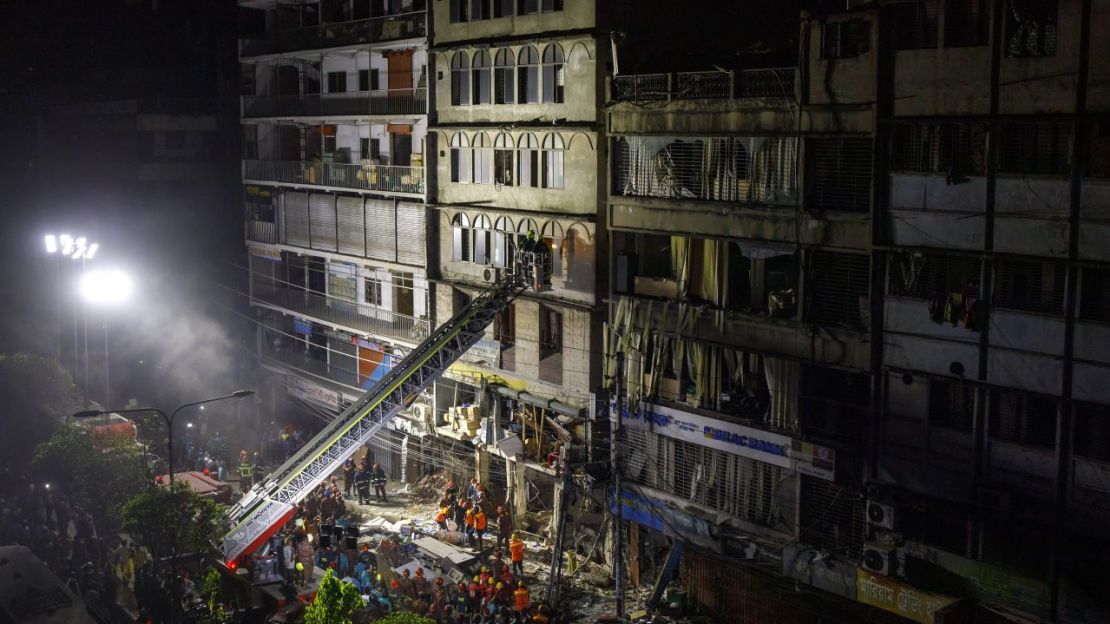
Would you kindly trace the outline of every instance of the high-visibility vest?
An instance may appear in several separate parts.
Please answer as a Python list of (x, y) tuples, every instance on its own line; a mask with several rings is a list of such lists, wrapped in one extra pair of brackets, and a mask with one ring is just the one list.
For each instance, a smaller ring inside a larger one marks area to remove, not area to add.
[(510, 541), (510, 550), (511, 560), (514, 562), (523, 562), (524, 545), (523, 541), (518, 539)]
[(487, 525), (485, 512), (479, 511), (475, 516), (474, 520), (475, 520), (476, 529), (480, 531), (484, 531)]
[(439, 523), (445, 522), (447, 517), (447, 508), (441, 508), (439, 512), (436, 517), (436, 521)]
[(466, 513), (465, 520), (466, 525), (470, 527), (474, 526), (474, 516), (473, 509), (468, 509)]
[(239, 466), (239, 474), (241, 478), (250, 478), (252, 475), (252, 467), (250, 463), (246, 462), (241, 462)]
[(521, 587), (514, 591), (514, 600), (516, 611), (526, 611), (529, 607), (529, 591), (525, 588)]

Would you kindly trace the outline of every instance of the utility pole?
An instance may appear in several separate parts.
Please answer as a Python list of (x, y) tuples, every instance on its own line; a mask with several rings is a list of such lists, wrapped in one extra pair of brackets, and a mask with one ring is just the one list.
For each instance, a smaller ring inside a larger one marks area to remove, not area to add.
[(614, 390), (615, 406), (615, 414), (611, 414), (610, 442), (611, 470), (614, 491), (615, 517), (614, 527), (613, 572), (615, 585), (616, 615), (623, 620), (624, 615), (623, 548), (623, 505), (620, 462), (620, 433), (622, 417), (622, 386), (624, 362), (624, 353), (617, 351), (616, 358)]

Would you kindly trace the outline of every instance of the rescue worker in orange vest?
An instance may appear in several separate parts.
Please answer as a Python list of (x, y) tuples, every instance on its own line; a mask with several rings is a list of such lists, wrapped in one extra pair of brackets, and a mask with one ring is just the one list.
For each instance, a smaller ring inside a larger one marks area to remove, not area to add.
[(480, 553), (484, 547), (483, 539), (487, 526), (487, 520), (485, 512), (480, 505), (477, 505), (475, 511), (474, 516), (475, 532)]
[(518, 589), (514, 591), (514, 602), (515, 610), (520, 613), (523, 614), (527, 612), (529, 608), (529, 593), (522, 580), (518, 584)]
[(472, 548), (475, 544), (475, 525), (474, 508), (468, 504), (465, 517), (466, 531), (468, 542)]
[(436, 521), (440, 528), (440, 529), (445, 531), (448, 530), (447, 523), (448, 509), (445, 505), (444, 507), (440, 507), (439, 511), (436, 517)]
[(510, 556), (512, 563), (512, 572), (518, 576), (523, 577), (524, 573), (523, 568), (524, 543), (520, 538), (518, 533), (514, 533), (511, 538), (509, 547), (510, 551)]

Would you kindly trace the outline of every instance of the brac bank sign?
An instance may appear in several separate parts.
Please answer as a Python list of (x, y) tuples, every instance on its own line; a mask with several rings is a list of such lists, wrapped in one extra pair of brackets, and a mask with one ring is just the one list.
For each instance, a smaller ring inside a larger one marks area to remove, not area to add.
[(832, 481), (835, 456), (834, 450), (795, 440), (784, 435), (731, 423), (643, 401), (638, 412), (623, 412), (624, 425), (651, 431), (657, 434), (715, 449)]

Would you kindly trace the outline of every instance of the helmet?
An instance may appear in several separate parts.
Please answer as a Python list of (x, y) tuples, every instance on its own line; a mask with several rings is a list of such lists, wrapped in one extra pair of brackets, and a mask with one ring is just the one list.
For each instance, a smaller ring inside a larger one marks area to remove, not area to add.
[(297, 562), (296, 565), (296, 570), (298, 571), (302, 571), (304, 570), (304, 566), (302, 562)]
[(480, 577), (479, 576), (475, 576), (473, 579), (474, 582), (478, 582), (480, 581)]
[(490, 585), (494, 585), (496, 583), (496, 579), (495, 578), (491, 576), (488, 581), (488, 582)]
[(497, 582), (496, 585), (496, 589), (503, 589), (504, 585), (502, 582)]
[(519, 539), (519, 533), (515, 532), (514, 532), (511, 537), (512, 539), (517, 540)]
[(518, 587), (520, 588), (524, 588), (524, 584), (523, 580), (519, 580), (521, 581), (518, 581)]
[(440, 586), (444, 585), (444, 581), (442, 577), (436, 577), (435, 582), (434, 580), (435, 585)]
[(488, 570), (487, 566), (481, 566), (480, 571), (483, 572), (487, 572)]

